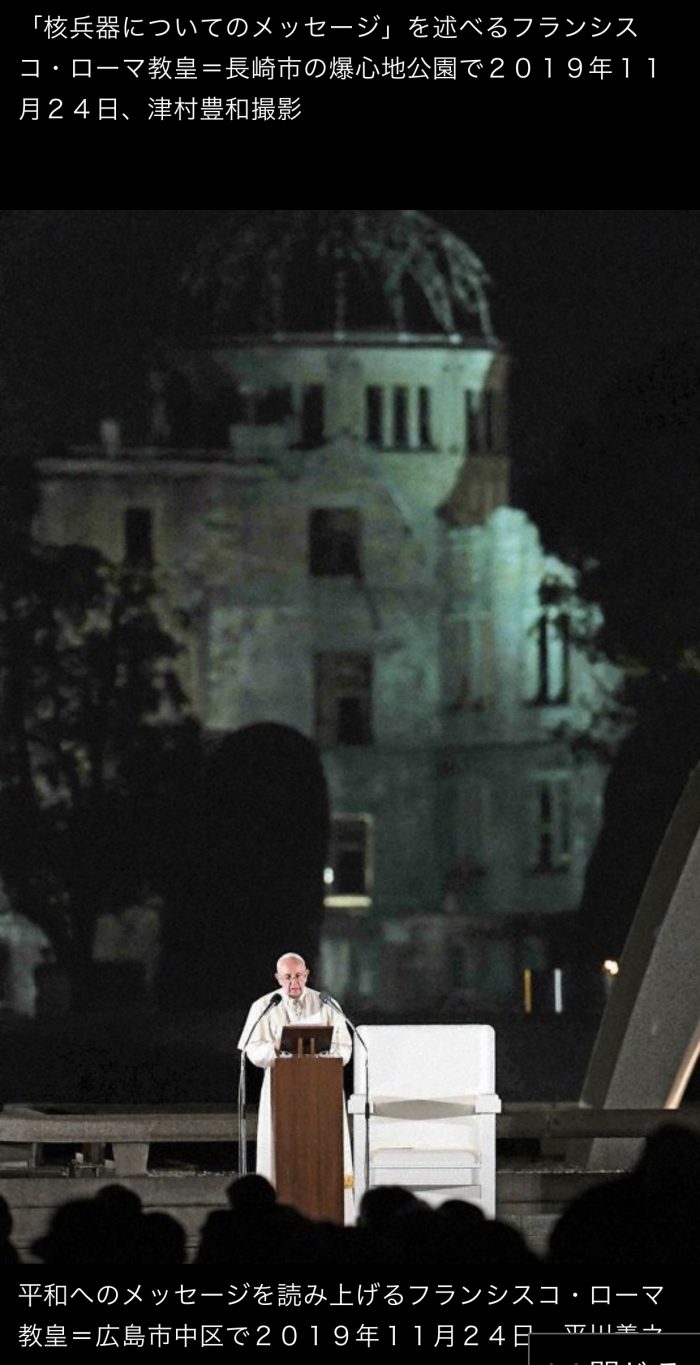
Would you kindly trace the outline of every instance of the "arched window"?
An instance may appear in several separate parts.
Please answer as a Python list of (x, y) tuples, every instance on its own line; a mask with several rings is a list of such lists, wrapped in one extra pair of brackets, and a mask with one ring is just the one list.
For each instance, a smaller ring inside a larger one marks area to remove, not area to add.
[(571, 780), (568, 774), (536, 777), (532, 783), (530, 804), (531, 810), (530, 830), (531, 848), (529, 861), (532, 872), (540, 874), (563, 872), (569, 868), (571, 860)]
[(357, 653), (322, 653), (315, 655), (315, 696), (316, 740), (321, 747), (352, 746), (364, 746), (372, 743), (372, 716), (371, 697), (372, 661), (369, 655)]
[(571, 642), (570, 621), (568, 614), (552, 607), (546, 607), (537, 620), (535, 629), (537, 656), (537, 689), (534, 701), (538, 704), (567, 704), (570, 699)]

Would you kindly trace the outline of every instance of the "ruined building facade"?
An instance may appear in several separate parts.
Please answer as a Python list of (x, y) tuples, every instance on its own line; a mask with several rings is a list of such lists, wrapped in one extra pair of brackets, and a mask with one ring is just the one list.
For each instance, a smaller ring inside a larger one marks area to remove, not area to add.
[(507, 355), (490, 330), (484, 271), (467, 246), (416, 212), (278, 212), (247, 221), (236, 216), (188, 272), (190, 294), (206, 313), (207, 335), (183, 332), (167, 343), (150, 377), (151, 427), (135, 445), (124, 440), (123, 413), (104, 421), (98, 443), (43, 461), (40, 533), (48, 541), (94, 543), (111, 559), (153, 564), (169, 599), (190, 616), (184, 679), (202, 723), (216, 736), (260, 720), (282, 722), (316, 739), (322, 755), (334, 814), (326, 875), (326, 929), (316, 978), (349, 1004), (400, 1012), (521, 1007), (523, 969), (549, 973), (567, 951), (558, 928), (575, 910), (600, 811), (602, 772), (592, 763), (574, 764), (567, 733), (586, 730), (610, 680), (575, 647), (569, 570), (542, 550), (536, 526), (508, 502)]

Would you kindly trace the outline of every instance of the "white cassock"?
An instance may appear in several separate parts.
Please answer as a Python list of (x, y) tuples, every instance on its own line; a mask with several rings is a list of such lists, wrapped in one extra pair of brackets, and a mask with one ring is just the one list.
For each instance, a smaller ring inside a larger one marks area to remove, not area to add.
[[(254, 1064), (265, 1069), (259, 1104), (257, 1130), (256, 1171), (275, 1185), (274, 1154), (272, 1139), (271, 1069), (277, 1058), (275, 1046), (286, 1024), (294, 1025), (313, 1018), (313, 1022), (333, 1027), (331, 1055), (341, 1057), (344, 1067), (352, 1055), (352, 1040), (344, 1016), (321, 1000), (319, 993), (307, 987), (299, 998), (300, 1011), (295, 1011), (294, 1002), (284, 994), (280, 1003), (263, 1013), (272, 996), (279, 992), (271, 992), (255, 1001), (251, 1006), (237, 1046)], [(343, 1105), (344, 1184), (344, 1224), (354, 1223), (353, 1165), (347, 1116)]]

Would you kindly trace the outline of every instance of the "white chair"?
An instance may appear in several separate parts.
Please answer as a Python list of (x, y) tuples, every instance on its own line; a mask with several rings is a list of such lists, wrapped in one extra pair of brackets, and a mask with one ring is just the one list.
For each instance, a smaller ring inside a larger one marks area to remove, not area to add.
[(502, 1105), (495, 1091), (495, 1032), (490, 1025), (362, 1025), (357, 1030), (367, 1050), (356, 1044), (354, 1051), (354, 1091), (348, 1107), (352, 1116), (356, 1204), (358, 1208), (367, 1185), (403, 1185), (432, 1206), (449, 1199), (462, 1199), (480, 1206), (488, 1217), (495, 1217), (495, 1117)]

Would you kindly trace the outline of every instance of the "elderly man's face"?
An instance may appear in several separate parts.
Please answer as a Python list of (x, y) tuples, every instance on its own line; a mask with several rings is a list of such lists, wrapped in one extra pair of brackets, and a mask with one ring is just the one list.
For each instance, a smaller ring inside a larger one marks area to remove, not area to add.
[(305, 986), (309, 973), (301, 960), (294, 957), (284, 958), (280, 963), (276, 976), (282, 992), (286, 995), (294, 999), (300, 996)]

